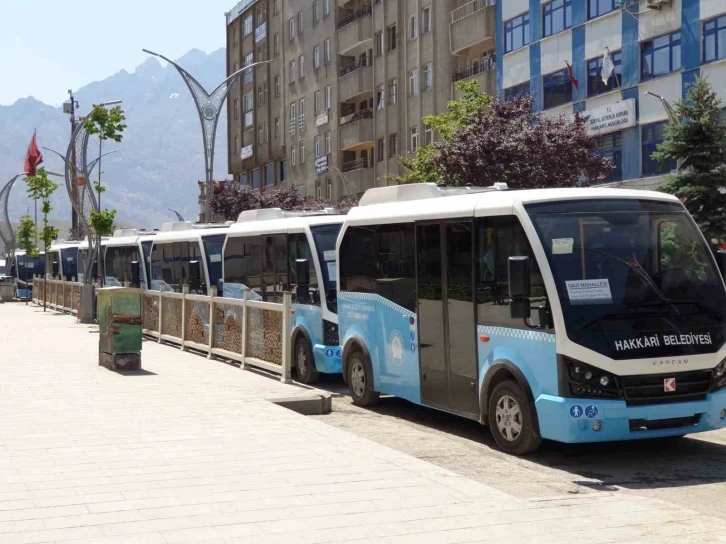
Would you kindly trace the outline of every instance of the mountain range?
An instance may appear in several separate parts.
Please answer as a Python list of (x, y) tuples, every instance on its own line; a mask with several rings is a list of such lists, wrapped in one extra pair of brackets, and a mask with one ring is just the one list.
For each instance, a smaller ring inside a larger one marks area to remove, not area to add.
[[(195, 221), (199, 210), (197, 180), (204, 180), (204, 159), (201, 127), (194, 102), (183, 80), (172, 65), (163, 65), (151, 56), (131, 73), (123, 70), (101, 81), (90, 83), (74, 92), (78, 106), (77, 115), (88, 113), (94, 104), (121, 98), (127, 126), (121, 143), (104, 142), (103, 152), (116, 151), (102, 160), (102, 180), (107, 189), (102, 198), (103, 207), (118, 209), (117, 222), (159, 229), (162, 222), (175, 220), (168, 208), (178, 209), (185, 219)], [(10, 106), (0, 106), (0, 186), (22, 170), (26, 149), (35, 129), (39, 145), (65, 154), (70, 136), (69, 115), (62, 113), (62, 107), (51, 106), (30, 97), (19, 100)], [(210, 91), (226, 77), (226, 56), (224, 48), (208, 54), (194, 48), (176, 61)], [(217, 130), (214, 171), (216, 179), (227, 179), (226, 110), (221, 116)], [(17, 221), (22, 214), (34, 207), (26, 195), (24, 182), (17, 180), (8, 203), (11, 220)], [(71, 208), (64, 181), (58, 178), (61, 185), (54, 195), (52, 218), (69, 220)], [(43, 149), (44, 165), (51, 172), (63, 173), (63, 161), (52, 152)], [(98, 156), (98, 140), (94, 136), (89, 143), (89, 161)]]

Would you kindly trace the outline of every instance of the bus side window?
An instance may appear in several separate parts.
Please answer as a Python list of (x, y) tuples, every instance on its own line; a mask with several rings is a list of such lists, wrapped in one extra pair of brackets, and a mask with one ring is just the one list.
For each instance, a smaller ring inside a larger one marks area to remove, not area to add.
[(512, 319), (509, 312), (508, 259), (513, 256), (526, 256), (530, 257), (531, 281), (531, 303), (533, 307), (544, 305), (546, 301), (544, 283), (538, 266), (525, 233), (518, 219), (514, 217), (481, 218), (477, 225), (476, 257), (477, 269), (477, 295), (478, 323), (482, 325), (515, 328), (527, 328), (522, 319)]

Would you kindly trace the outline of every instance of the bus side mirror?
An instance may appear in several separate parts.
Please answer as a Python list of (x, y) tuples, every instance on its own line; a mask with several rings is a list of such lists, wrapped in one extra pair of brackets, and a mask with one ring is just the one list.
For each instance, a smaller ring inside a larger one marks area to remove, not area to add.
[(54, 278), (58, 276), (59, 272), (59, 265), (58, 261), (53, 261), (52, 266), (52, 274)]
[(309, 286), (310, 282), (309, 265), (309, 261), (306, 259), (297, 259), (295, 265), (297, 283), (296, 290), (296, 298), (298, 303), (306, 303), (309, 298)]
[(530, 318), (530, 264), (528, 256), (513, 256), (508, 258), (508, 277), (509, 291), (511, 300), (510, 305), (510, 311), (511, 317), (515, 319), (520, 318)]
[(135, 288), (140, 288), (140, 265), (138, 261), (132, 261), (131, 266), (131, 286)]
[(190, 261), (190, 292), (198, 292), (200, 289), (200, 282), (201, 272), (200, 263), (200, 260)]
[(726, 278), (726, 250), (718, 250), (715, 255), (718, 267), (723, 277)]
[(222, 279), (218, 279), (217, 284), (217, 296), (219, 297), (223, 297), (224, 287), (224, 280)]

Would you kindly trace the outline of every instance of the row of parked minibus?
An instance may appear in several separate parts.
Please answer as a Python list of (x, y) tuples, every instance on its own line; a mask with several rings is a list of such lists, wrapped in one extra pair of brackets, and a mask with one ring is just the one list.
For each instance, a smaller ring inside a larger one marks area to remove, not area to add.
[[(208, 294), (216, 286), (218, 296), (240, 298), (246, 289), (250, 298), (279, 302), (283, 292), (292, 291), (294, 312), (289, 340), (298, 381), (312, 384), (320, 373), (342, 373), (355, 403), (369, 406), (385, 393), (488, 424), (499, 448), (518, 455), (536, 450), (543, 438), (569, 443), (676, 436), (723, 427), (726, 421), (726, 290), (714, 256), (692, 218), (677, 199), (662, 193), (602, 188), (509, 191), (504, 183), (488, 188), (451, 188), (425, 184), (372, 188), (346, 216), (331, 211), (289, 212), (273, 209), (244, 211), (236, 222), (221, 225), (165, 224), (158, 232), (121, 230), (102, 242), (107, 286), (133, 282), (135, 273), (147, 289)], [(58, 243), (51, 248), (53, 273), (69, 279), (84, 269), (84, 244)]]

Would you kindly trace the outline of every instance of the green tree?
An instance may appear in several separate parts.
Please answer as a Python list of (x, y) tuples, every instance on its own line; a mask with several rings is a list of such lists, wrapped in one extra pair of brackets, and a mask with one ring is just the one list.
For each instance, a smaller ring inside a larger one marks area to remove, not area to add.
[(36, 257), (39, 253), (39, 249), (35, 246), (36, 230), (36, 226), (33, 220), (29, 214), (26, 214), (21, 217), (17, 232), (17, 248), (26, 252), (28, 257)]
[(27, 191), (30, 198), (41, 201), (41, 212), (43, 215), (43, 228), (40, 232), (39, 238), (43, 241), (46, 252), (57, 236), (58, 230), (49, 224), (48, 217), (52, 209), (51, 202), (51, 198), (54, 192), (58, 189), (59, 185), (52, 181), (49, 177), (45, 168), (39, 168), (34, 176), (27, 176), (25, 179), (27, 186)]
[[(436, 115), (428, 116), (423, 119), (424, 126), (437, 131), (444, 142), (449, 140), (456, 130), (468, 126), (478, 112), (490, 105), (492, 97), (479, 91), (479, 83), (475, 80), (464, 80), (456, 83), (456, 87), (462, 95), (459, 99), (448, 102), (447, 112)], [(397, 161), (405, 170), (404, 174), (392, 177), (391, 182), (400, 184), (424, 182), (440, 183), (442, 179), (438, 167), (433, 163), (433, 159), (440, 154), (440, 149), (432, 142), (426, 146), (419, 148), (415, 154), (407, 153), (397, 157)]]
[(674, 123), (667, 126), (664, 140), (651, 157), (658, 161), (680, 161), (679, 171), (668, 179), (662, 190), (678, 197), (684, 204), (708, 239), (724, 239), (726, 235), (726, 127), (718, 122), (723, 106), (707, 79), (699, 77), (688, 88), (686, 98), (675, 103), (674, 110), (681, 123)]

